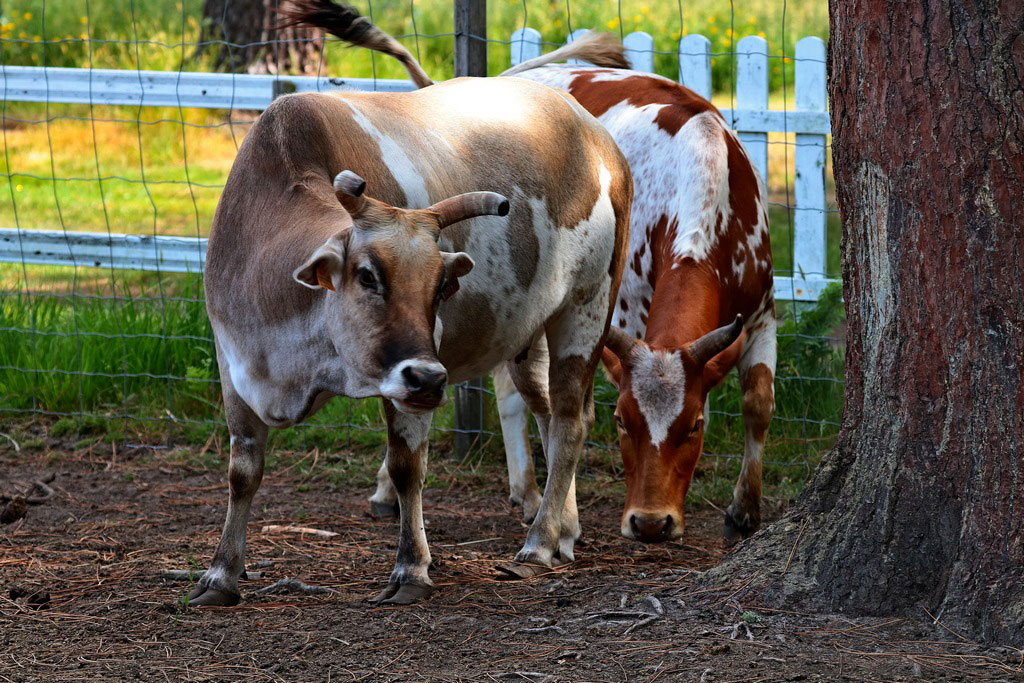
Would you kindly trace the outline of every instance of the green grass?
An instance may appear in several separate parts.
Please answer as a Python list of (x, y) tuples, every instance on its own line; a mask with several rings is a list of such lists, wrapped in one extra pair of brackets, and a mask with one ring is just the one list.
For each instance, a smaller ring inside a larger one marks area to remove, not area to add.
[[(48, 427), (50, 436), (70, 439), (77, 450), (94, 443), (159, 438), (201, 446), (213, 437), (227, 443), (217, 383), (217, 370), (198, 277), (165, 275), (160, 281), (141, 282), (131, 274), (114, 291), (119, 298), (93, 295), (61, 296), (9, 293), (0, 302), (0, 414), (17, 415), (32, 411), (61, 416)], [(798, 320), (788, 313), (779, 331), (779, 380), (776, 384), (777, 417), (770, 430), (765, 478), (772, 495), (786, 499), (794, 495), (821, 452), (832, 444), (842, 404), (842, 353), (824, 339), (841, 319), (842, 311), (838, 286), (826, 291), (817, 306), (803, 310)], [(364, 462), (325, 455), (350, 450), (378, 450), (384, 445), (383, 419), (377, 400), (336, 399), (327, 405), (309, 424), (271, 434), (271, 451), (323, 451), (337, 481), (373, 478)], [(706, 453), (738, 455), (744, 449), (739, 386), (734, 374), (711, 397), (712, 418), (706, 434)], [(739, 463), (735, 458), (708, 458), (695, 484), (695, 495), (720, 503), (727, 502)], [(607, 447), (616, 444), (611, 405), (616, 399), (615, 389), (600, 376), (596, 387), (597, 421), (589, 439)], [(583, 469), (611, 484), (621, 479), (621, 466), (614, 451), (597, 447), (587, 456)], [(450, 402), (435, 416), (434, 446), (446, 450), (454, 413)], [(473, 457), (501, 452), (500, 437), (485, 437)], [(492, 401), (486, 402), (485, 429), (498, 434), (501, 427)]]

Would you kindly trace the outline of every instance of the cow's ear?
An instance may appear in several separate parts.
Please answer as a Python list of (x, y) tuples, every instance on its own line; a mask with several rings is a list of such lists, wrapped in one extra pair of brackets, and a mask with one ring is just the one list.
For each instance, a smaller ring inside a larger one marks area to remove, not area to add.
[(347, 244), (348, 231), (333, 236), (317, 249), (309, 259), (293, 273), (293, 278), (301, 284), (312, 289), (326, 289), (334, 292), (341, 285)]
[(455, 294), (459, 289), (459, 284), (458, 279), (471, 271), (474, 266), (474, 262), (470, 256), (463, 252), (454, 253), (440, 252), (444, 263), (446, 284), (442, 293), (442, 297), (445, 301)]

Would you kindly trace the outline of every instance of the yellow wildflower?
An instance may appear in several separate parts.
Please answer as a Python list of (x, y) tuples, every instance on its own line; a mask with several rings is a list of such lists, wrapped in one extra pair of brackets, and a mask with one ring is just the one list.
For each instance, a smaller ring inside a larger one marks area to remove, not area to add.
[(28, 12), (24, 13), (23, 17), (25, 21), (29, 21), (31, 20), (33, 16), (31, 12)]
[(644, 4), (641, 8), (641, 13), (644, 14), (649, 14), (650, 10), (649, 6)]
[(87, 16), (84, 16), (80, 17), (80, 23), (84, 24), (83, 25), (88, 23), (88, 18)]
[(714, 26), (710, 27), (709, 32), (714, 35), (719, 33), (719, 29), (717, 27)]
[(640, 15), (636, 15), (633, 17), (633, 21), (636, 23), (640, 23), (642, 20), (642, 16)]
[(21, 192), (23, 190), (23, 186), (21, 184), (17, 184), (19, 185), (16, 185), (16, 190), (17, 192)]
[(79, 36), (81, 40), (85, 41), (89, 40), (89, 36), (88, 33), (83, 32)]
[(717, 18), (713, 15), (709, 15), (707, 19), (707, 22), (711, 24), (715, 23), (716, 19)]
[(761, 31), (757, 33), (757, 36), (763, 39), (766, 39), (766, 35), (765, 32)]
[(616, 17), (615, 19), (608, 20), (607, 25), (609, 29), (613, 29), (617, 28), (619, 24), (619, 21)]
[(562, 21), (559, 19), (555, 19), (553, 23), (554, 27), (557, 28), (561, 28), (562, 26)]

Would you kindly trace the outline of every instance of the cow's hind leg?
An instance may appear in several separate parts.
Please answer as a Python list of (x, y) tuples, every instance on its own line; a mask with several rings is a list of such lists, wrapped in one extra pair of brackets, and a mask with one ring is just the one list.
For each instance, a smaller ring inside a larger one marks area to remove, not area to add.
[(528, 423), (529, 413), (526, 401), (517, 389), (507, 369), (502, 365), (493, 371), (494, 385), (498, 406), (508, 471), (510, 495), (511, 503), (522, 506), (524, 522), (531, 523), (535, 517), (541, 502), (541, 495), (537, 484), (534, 470), (532, 450), (530, 446)]
[(246, 529), (252, 499), (261, 484), (264, 467), (264, 457), (268, 428), (234, 391), (228, 379), (222, 378), (226, 418), (230, 434), (229, 491), (228, 510), (221, 538), (210, 566), (188, 596), (188, 604), (202, 606), (234, 606), (240, 599), (238, 580), (244, 569)]
[(400, 530), (396, 562), (387, 587), (371, 601), (376, 603), (393, 604), (409, 604), (429, 595), (433, 585), (427, 573), (431, 558), (426, 538), (422, 510), (422, 489), (426, 471), (429, 430), (432, 414), (412, 415), (398, 412), (389, 401), (383, 400), (388, 426), (388, 449), (385, 463), (388, 474), (397, 492), (400, 510)]
[(388, 472), (386, 456), (376, 473), (376, 490), (368, 500), (370, 507), (371, 516), (378, 519), (397, 518), (399, 514), (398, 494)]
[(583, 442), (589, 393), (599, 354), (599, 346), (607, 313), (607, 291), (595, 293), (589, 300), (569, 307), (548, 323), (546, 331), (550, 358), (548, 385), (550, 411), (545, 448), (548, 466), (548, 475), (541, 506), (528, 534), (526, 542), (513, 563), (498, 568), (509, 577), (526, 578), (543, 572), (558, 561), (567, 562), (574, 559), (574, 546), (581, 533), (575, 501), (575, 472)]
[(743, 400), (742, 408), (745, 428), (745, 441), (744, 456), (739, 477), (736, 484), (732, 501), (725, 514), (723, 535), (727, 544), (731, 545), (753, 534), (759, 528), (761, 519), (762, 457), (767, 432), (774, 410), (774, 376), (776, 360), (776, 323), (770, 308), (751, 331), (738, 364)]

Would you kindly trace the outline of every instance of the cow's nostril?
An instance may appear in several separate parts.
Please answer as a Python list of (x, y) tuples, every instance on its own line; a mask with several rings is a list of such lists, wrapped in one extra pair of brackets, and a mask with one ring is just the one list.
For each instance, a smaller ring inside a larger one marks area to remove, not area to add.
[(642, 515), (631, 514), (629, 520), (630, 528), (634, 537), (641, 541), (651, 543), (664, 542), (670, 538), (675, 522), (671, 515), (666, 516), (641, 514)]
[(429, 373), (425, 379), (424, 384), (433, 390), (441, 387), (447, 382), (447, 374), (443, 371), (435, 371)]
[(442, 369), (438, 370), (433, 367), (426, 367), (410, 365), (402, 369), (402, 376), (409, 391), (413, 393), (433, 393), (443, 389), (447, 381), (447, 373)]
[(415, 391), (421, 388), (421, 381), (419, 375), (416, 371), (413, 366), (407, 366), (402, 369), (402, 376), (408, 388)]

